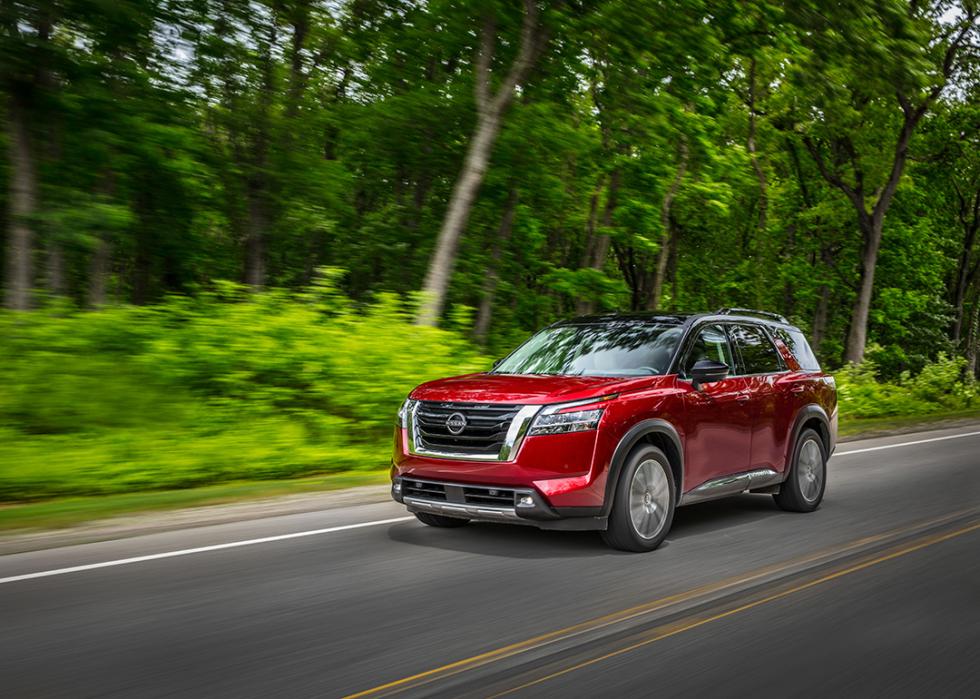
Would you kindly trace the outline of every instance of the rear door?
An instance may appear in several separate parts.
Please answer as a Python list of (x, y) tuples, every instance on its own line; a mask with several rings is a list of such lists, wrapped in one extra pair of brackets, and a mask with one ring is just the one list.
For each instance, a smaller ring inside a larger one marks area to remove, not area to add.
[(752, 424), (749, 466), (753, 469), (768, 469), (782, 472), (787, 435), (792, 415), (781, 396), (782, 386), (778, 383), (780, 378), (788, 372), (787, 367), (766, 329), (760, 325), (740, 323), (731, 326), (730, 333), (737, 353), (740, 375), (743, 379), (748, 393)]
[[(691, 390), (685, 397), (686, 434), (685, 491), (712, 479), (748, 470), (753, 420), (746, 378), (732, 375), (725, 380), (702, 385), (699, 390)], [(725, 326), (721, 324), (711, 324), (696, 328), (682, 355), (679, 371), (681, 379), (689, 379), (691, 368), (700, 359), (710, 359), (728, 364), (732, 374), (738, 374), (735, 357)]]

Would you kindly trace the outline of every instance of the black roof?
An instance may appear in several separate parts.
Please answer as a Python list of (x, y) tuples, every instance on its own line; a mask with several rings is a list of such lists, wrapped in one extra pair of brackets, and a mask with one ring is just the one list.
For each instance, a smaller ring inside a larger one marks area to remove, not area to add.
[(656, 323), (668, 325), (684, 325), (700, 319), (711, 318), (721, 321), (733, 320), (759, 322), (786, 327), (794, 327), (784, 316), (766, 311), (738, 308), (723, 308), (713, 312), (686, 312), (638, 311), (598, 314), (575, 317), (559, 321), (553, 325), (578, 325), (631, 322), (642, 323)]
[(567, 325), (596, 324), (622, 322), (644, 322), (670, 324), (681, 324), (698, 315), (693, 313), (665, 313), (652, 311), (650, 312), (631, 312), (599, 314), (575, 317), (556, 322), (556, 325)]

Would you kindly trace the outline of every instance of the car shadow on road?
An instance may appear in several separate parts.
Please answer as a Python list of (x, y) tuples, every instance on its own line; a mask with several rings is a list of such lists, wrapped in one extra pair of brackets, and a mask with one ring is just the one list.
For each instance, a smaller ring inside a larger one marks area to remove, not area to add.
[(744, 494), (677, 508), (672, 529), (667, 541), (678, 541), (688, 537), (696, 536), (706, 533), (713, 533), (724, 528), (774, 517), (791, 516), (777, 508), (770, 495)]
[[(387, 531), (390, 540), (400, 543), (480, 555), (513, 558), (535, 559), (615, 556), (631, 554), (606, 548), (597, 532), (544, 531), (528, 526), (475, 522), (463, 528), (442, 529), (425, 526), (415, 522), (406, 522), (390, 526)], [(674, 545), (689, 537), (715, 533), (728, 527), (783, 515), (768, 496), (756, 495), (743, 495), (679, 508), (676, 512), (672, 529), (662, 548)]]

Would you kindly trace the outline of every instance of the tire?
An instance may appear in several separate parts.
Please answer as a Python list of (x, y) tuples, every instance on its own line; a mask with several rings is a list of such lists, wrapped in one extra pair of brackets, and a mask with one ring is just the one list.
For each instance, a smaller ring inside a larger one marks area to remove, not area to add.
[(827, 474), (826, 464), (827, 460), (826, 449), (820, 436), (814, 429), (805, 429), (799, 436), (793, 452), (793, 459), (788, 477), (782, 484), (779, 492), (773, 495), (776, 504), (783, 510), (794, 512), (812, 512), (820, 506), (826, 488)]
[(633, 450), (627, 460), (614, 490), (614, 498), (608, 520), (608, 528), (600, 534), (607, 545), (620, 550), (635, 552), (647, 552), (656, 549), (666, 537), (670, 529), (676, 506), (677, 492), (669, 461), (661, 450), (651, 445), (643, 445)]
[(424, 524), (434, 527), (447, 528), (454, 528), (464, 526), (471, 520), (461, 518), (449, 517), (428, 513), (418, 512), (414, 514), (418, 520)]

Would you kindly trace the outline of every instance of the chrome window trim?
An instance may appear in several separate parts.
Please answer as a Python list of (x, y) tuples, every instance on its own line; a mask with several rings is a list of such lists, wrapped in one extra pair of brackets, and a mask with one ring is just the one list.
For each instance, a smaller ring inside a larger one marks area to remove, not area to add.
[(410, 454), (418, 456), (453, 460), (470, 461), (512, 461), (516, 456), (534, 418), (543, 406), (539, 405), (523, 405), (512, 420), (505, 437), (503, 445), (497, 454), (466, 454), (433, 450), (420, 446), (416, 441), (415, 434), (417, 430), (416, 420), (418, 411), (422, 400), (416, 400), (411, 411), (410, 418), (407, 423), (408, 449)]

